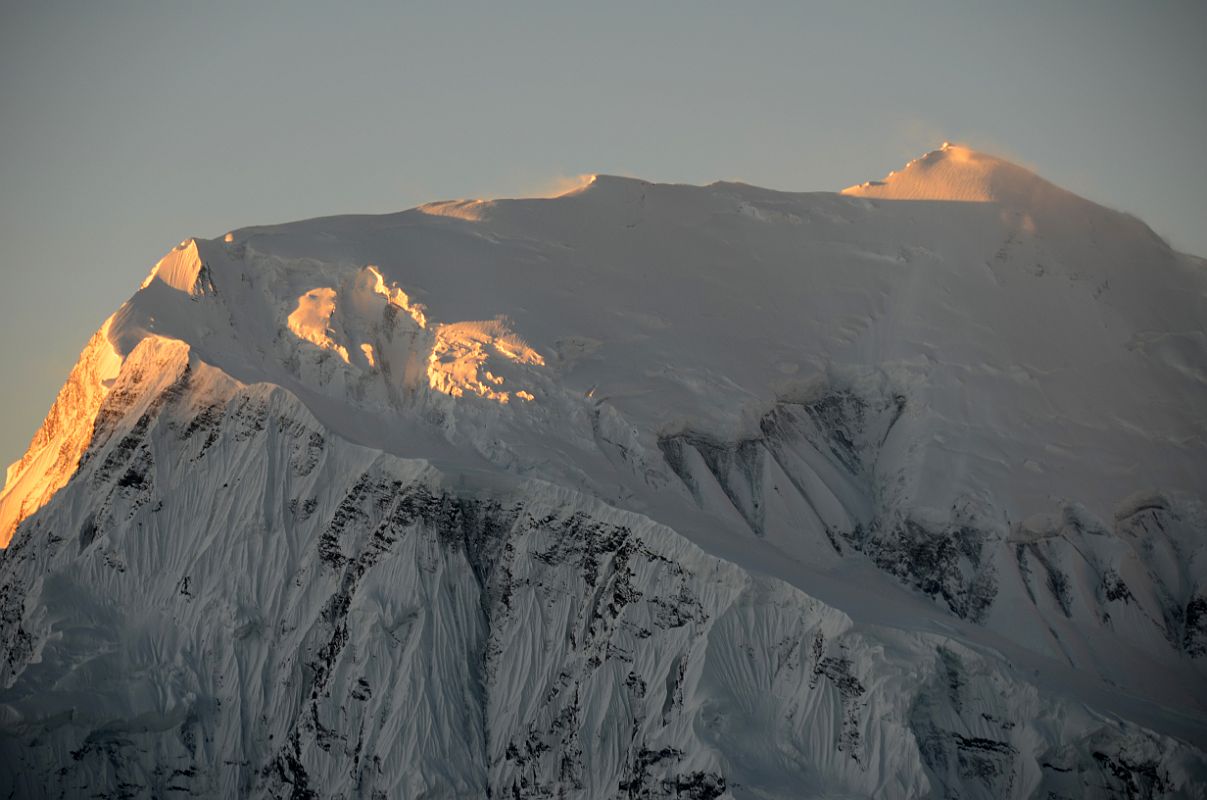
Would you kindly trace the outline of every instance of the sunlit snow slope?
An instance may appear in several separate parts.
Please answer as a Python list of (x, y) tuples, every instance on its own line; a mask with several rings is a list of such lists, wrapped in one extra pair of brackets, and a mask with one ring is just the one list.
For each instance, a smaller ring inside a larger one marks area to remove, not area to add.
[(556, 199), (439, 202), (397, 214), (326, 218), (183, 241), (92, 339), (24, 458), (9, 469), (0, 516), (0, 794), (170, 796), (873, 797), (1198, 797), (1207, 785), (1207, 262), (1173, 251), (1139, 220), (1076, 197), (1016, 165), (949, 144), (881, 180), (834, 193), (786, 194), (728, 182), (695, 188), (599, 175)]

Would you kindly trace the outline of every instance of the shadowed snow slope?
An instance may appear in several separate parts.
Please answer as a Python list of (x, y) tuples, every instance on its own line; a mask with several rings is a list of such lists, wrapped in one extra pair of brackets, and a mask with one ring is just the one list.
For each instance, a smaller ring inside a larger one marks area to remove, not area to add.
[(1207, 263), (1171, 250), (1140, 221), (1069, 194), (1014, 164), (948, 144), (886, 178), (837, 193), (788, 194), (727, 182), (698, 188), (597, 175), (559, 198), (435, 203), (397, 214), (316, 219), (182, 242), (93, 338), (0, 499), (0, 789), (34, 796), (110, 790), (130, 795), (732, 797), (887, 796), (1198, 796), (1207, 772), (1207, 510)]

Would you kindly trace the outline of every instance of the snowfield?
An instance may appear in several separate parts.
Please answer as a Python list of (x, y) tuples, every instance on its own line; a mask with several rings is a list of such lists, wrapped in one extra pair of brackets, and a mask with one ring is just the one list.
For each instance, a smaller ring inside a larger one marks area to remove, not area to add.
[(1142, 222), (1070, 194), (1014, 164), (948, 144), (887, 177), (836, 193), (780, 193), (741, 184), (669, 185), (598, 175), (558, 198), (434, 203), (397, 214), (325, 218), (182, 241), (90, 341), (25, 456), (9, 469), (0, 509), (0, 796), (779, 798), (826, 797), (1204, 797), (1207, 782), (1207, 261), (1173, 251)]

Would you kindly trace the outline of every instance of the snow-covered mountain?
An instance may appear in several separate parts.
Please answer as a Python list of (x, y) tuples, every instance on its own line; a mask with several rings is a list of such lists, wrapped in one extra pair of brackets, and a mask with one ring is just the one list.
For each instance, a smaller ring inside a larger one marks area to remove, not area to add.
[(948, 144), (886, 178), (834, 193), (785, 194), (740, 184), (666, 185), (599, 175), (559, 198), (435, 203), (398, 214), (325, 218), (183, 241), (90, 341), (25, 456), (9, 469), (0, 514), (0, 794), (6, 796), (505, 797), (1200, 797), (1207, 788), (1207, 261), (1174, 252), (1140, 221), (1070, 194), (1011, 163)]

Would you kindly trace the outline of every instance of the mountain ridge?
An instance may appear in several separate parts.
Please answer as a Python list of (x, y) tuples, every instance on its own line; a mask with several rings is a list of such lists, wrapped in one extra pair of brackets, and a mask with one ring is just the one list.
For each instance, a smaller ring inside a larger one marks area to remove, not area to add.
[[(780, 193), (726, 182), (697, 187), (600, 176), (557, 198), (442, 202), (388, 215), (326, 217), (182, 242), (101, 328), (0, 497), (0, 637), (7, 657), (0, 694), (0, 748), (29, 768), (77, 752), (72, 780), (166, 788), (168, 761), (194, 771), (193, 793), (344, 793), (365, 782), (386, 791), (521, 791), (711, 797), (784, 796), (793, 785), (812, 792), (957, 791), (970, 796), (1026, 796), (1043, 791), (1191, 794), (1205, 774), (1201, 690), (1207, 646), (1207, 517), (1200, 494), (1207, 468), (1207, 340), (1201, 332), (1202, 261), (1171, 251), (1139, 222), (1059, 190), (1016, 192), (1020, 168), (951, 146), (858, 193)], [(396, 704), (420, 704), (470, 743), (424, 742), (404, 720), (364, 758), (363, 739)], [(113, 719), (154, 719), (183, 745), (145, 735), (125, 743), (72, 693), (40, 689), (98, 682)], [(926, 193), (920, 169), (951, 193), (981, 192), (989, 202), (885, 198), (869, 192)], [(253, 754), (234, 785), (214, 771), (233, 741)], [(262, 722), (238, 721), (216, 707), (258, 707)], [(137, 641), (135, 672), (111, 658)], [(426, 655), (469, 666), (443, 674)], [(448, 772), (449, 759), (474, 765), (471, 776)], [(419, 683), (391, 685), (404, 663)], [(52, 791), (32, 777), (20, 786), (33, 795)], [(50, 723), (74, 707), (77, 723)], [(408, 777), (395, 764), (426, 764)]]

